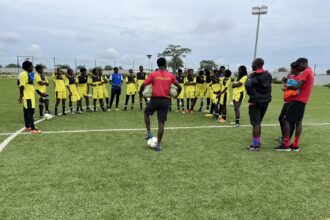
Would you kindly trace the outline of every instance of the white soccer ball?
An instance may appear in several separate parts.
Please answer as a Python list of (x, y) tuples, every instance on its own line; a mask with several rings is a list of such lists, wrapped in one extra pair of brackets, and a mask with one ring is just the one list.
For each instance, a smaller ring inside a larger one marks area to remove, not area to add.
[(158, 145), (157, 144), (158, 139), (155, 137), (151, 137), (153, 138), (148, 139), (147, 143), (149, 147), (154, 148)]
[(178, 95), (178, 88), (173, 84), (172, 83), (170, 90), (170, 95), (172, 98), (176, 98)]
[(142, 95), (146, 98), (151, 98), (152, 96), (152, 85), (149, 85), (145, 87), (142, 93)]
[(44, 117), (46, 120), (49, 120), (53, 118), (53, 115), (46, 113), (45, 112)]

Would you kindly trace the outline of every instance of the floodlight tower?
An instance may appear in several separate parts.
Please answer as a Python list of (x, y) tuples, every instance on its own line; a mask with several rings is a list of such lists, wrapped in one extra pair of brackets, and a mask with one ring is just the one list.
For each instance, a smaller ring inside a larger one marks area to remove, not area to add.
[(256, 34), (255, 46), (254, 55), (254, 59), (256, 58), (257, 52), (258, 37), (259, 33), (260, 16), (266, 14), (267, 14), (268, 6), (264, 5), (260, 6), (262, 7), (256, 6), (257, 7), (252, 7), (252, 15), (258, 15), (257, 29)]
[(149, 60), (149, 71), (151, 71), (151, 61), (152, 55), (148, 54), (149, 55), (146, 55)]

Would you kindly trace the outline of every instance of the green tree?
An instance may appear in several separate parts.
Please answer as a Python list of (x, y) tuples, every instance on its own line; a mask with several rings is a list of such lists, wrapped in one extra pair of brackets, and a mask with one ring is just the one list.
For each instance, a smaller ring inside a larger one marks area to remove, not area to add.
[(77, 70), (79, 70), (83, 68), (87, 68), (86, 67), (85, 65), (78, 65), (77, 68)]
[(58, 68), (63, 69), (68, 69), (71, 67), (67, 64), (60, 64), (59, 63)]
[(208, 69), (210, 70), (218, 68), (218, 65), (214, 62), (216, 61), (210, 60), (202, 60), (200, 63), (200, 68), (201, 70)]
[(172, 69), (174, 74), (177, 72), (175, 71), (176, 69), (184, 67), (184, 64), (182, 59), (181, 58), (177, 58), (175, 61), (175, 63), (173, 59), (169, 61), (168, 66)]
[(330, 75), (330, 69), (328, 69), (327, 71), (326, 69), (326, 74), (329, 75)]
[(113, 67), (110, 65), (106, 65), (104, 68), (104, 70), (108, 70), (109, 71), (113, 70)]
[(19, 66), (19, 65), (12, 63), (10, 64), (9, 64), (5, 67), (8, 68), (18, 68)]
[[(168, 45), (166, 49), (161, 53), (158, 54), (158, 57), (169, 57), (171, 66), (169, 65), (172, 69), (174, 74), (176, 74), (176, 72), (177, 68), (182, 67), (183, 67), (183, 63), (182, 58), (186, 57), (186, 55), (192, 52), (192, 50), (188, 48), (183, 48), (179, 45), (174, 45), (170, 44), (172, 45)], [(181, 66), (179, 65), (182, 64)]]
[(287, 68), (285, 67), (280, 67), (278, 70), (278, 72), (288, 72)]

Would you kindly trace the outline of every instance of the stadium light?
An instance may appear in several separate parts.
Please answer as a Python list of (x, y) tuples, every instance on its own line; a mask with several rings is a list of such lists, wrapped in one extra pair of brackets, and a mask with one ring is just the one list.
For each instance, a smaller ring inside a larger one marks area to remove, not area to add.
[(148, 57), (149, 61), (149, 71), (151, 71), (151, 61), (152, 55), (148, 54), (149, 55), (145, 55)]
[(254, 59), (256, 58), (257, 52), (258, 37), (259, 33), (260, 16), (263, 15), (267, 14), (268, 6), (264, 5), (260, 6), (262, 7), (256, 6), (257, 7), (252, 7), (252, 15), (258, 15), (257, 29), (256, 34), (255, 46), (254, 55)]

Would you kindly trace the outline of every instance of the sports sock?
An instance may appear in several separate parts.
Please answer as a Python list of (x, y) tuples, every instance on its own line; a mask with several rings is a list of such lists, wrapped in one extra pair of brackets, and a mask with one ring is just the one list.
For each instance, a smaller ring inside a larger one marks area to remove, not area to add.
[(142, 100), (140, 100), (140, 109), (142, 109)]
[(252, 144), (254, 146), (259, 146), (260, 144), (260, 137), (253, 137)]
[(62, 106), (62, 114), (65, 114), (65, 106)]
[(300, 137), (298, 136), (296, 136), (294, 140), (293, 147), (298, 148), (299, 146)]
[(240, 124), (240, 118), (236, 118), (236, 124)]
[(223, 113), (222, 117), (225, 121), (226, 119), (226, 115), (224, 114)]
[(284, 147), (289, 148), (290, 146), (290, 137), (284, 137), (283, 142)]
[(55, 107), (55, 115), (58, 115), (58, 107)]
[(39, 110), (40, 116), (43, 116), (43, 108), (44, 106), (43, 105), (39, 105)]

